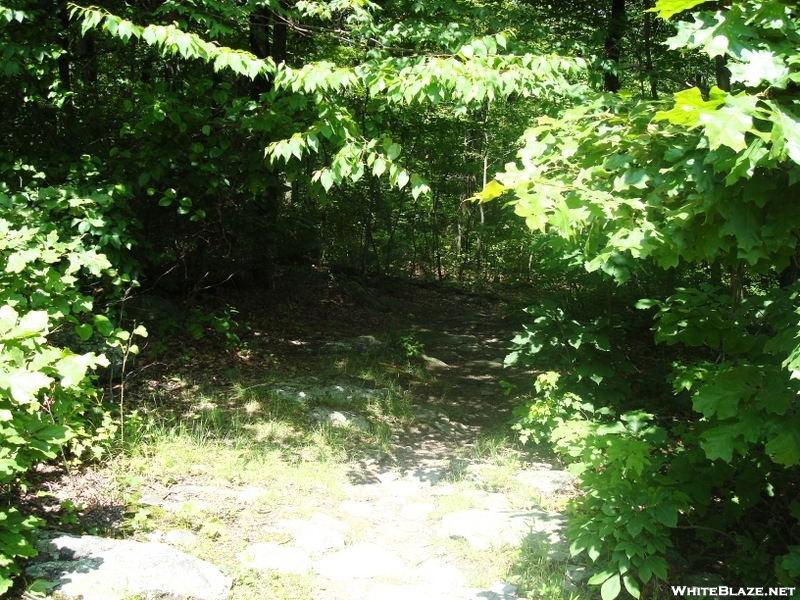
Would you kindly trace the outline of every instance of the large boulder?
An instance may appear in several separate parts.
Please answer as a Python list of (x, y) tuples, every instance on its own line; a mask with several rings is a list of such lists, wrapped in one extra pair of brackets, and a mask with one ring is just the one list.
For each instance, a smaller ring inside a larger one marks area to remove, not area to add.
[(232, 582), (230, 578), (223, 575), (216, 566), (161, 543), (146, 543), (89, 536), (76, 536), (56, 533), (40, 538), (37, 546), (40, 555), (27, 564), (26, 572), (30, 577), (48, 580), (58, 584), (56, 590), (62, 597), (89, 600), (122, 600), (140, 595), (164, 595), (175, 599), (210, 600), (224, 600), (229, 596)]

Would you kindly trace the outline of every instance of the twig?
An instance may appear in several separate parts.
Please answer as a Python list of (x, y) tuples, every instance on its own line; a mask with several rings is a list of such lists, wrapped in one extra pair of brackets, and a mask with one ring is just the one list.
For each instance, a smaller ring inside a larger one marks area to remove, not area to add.
[(712, 532), (718, 533), (727, 537), (731, 540), (738, 545), (739, 543), (737, 539), (733, 535), (723, 531), (716, 529), (708, 527), (695, 525), (687, 525), (685, 526), (675, 526), (674, 529), (693, 529), (704, 530)]

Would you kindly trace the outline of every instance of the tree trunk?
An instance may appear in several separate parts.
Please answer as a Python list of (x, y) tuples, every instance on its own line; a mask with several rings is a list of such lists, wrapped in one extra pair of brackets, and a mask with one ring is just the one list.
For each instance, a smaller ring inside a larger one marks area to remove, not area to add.
[(611, 10), (608, 27), (608, 32), (605, 41), (605, 57), (607, 62), (604, 77), (604, 90), (610, 92), (617, 92), (620, 88), (620, 82), (617, 74), (617, 70), (621, 53), (621, 42), (625, 32), (626, 21), (625, 4), (625, 0), (612, 0)]
[[(653, 67), (652, 54), (652, 17), (653, 13), (645, 12), (644, 17), (644, 26), (643, 30), (645, 54), (645, 64), (650, 86), (650, 95), (652, 100), (658, 100), (657, 83), (657, 77)], [(645, 5), (645, 9), (651, 8), (653, 3), (652, 0), (646, 0)]]

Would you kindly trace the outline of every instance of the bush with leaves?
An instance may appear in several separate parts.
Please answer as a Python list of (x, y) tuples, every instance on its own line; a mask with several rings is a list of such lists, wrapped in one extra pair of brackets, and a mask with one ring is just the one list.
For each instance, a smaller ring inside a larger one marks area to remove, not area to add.
[[(80, 354), (53, 345), (48, 338), (57, 328), (73, 328), (78, 336), (85, 339), (97, 334), (119, 337), (120, 332), (102, 326), (108, 319), (102, 315), (91, 316), (93, 299), (81, 290), (81, 285), (90, 280), (122, 283), (109, 261), (100, 250), (102, 245), (113, 243), (105, 233), (117, 226), (111, 218), (103, 218), (103, 208), (114, 209), (113, 193), (95, 191), (83, 194), (64, 188), (27, 188), (12, 193), (7, 184), (0, 182), (0, 483), (5, 491), (25, 485), (25, 474), (37, 464), (53, 460), (66, 449), (75, 456), (84, 453), (97, 455), (101, 452), (96, 426), (105, 427), (98, 436), (107, 438), (113, 435), (113, 423), (98, 399), (91, 377), (92, 369), (108, 363), (104, 356), (93, 353)], [(0, 594), (9, 589), (13, 576), (20, 571), (15, 560), (35, 555), (29, 534), (41, 523), (38, 519), (21, 515), (17, 509), (6, 504), (0, 507)]]
[[(588, 445), (580, 436), (598, 437), (598, 431), (557, 430), (558, 440), (604, 461), (588, 500), (611, 518), (603, 526), (601, 556), (609, 568), (591, 581), (602, 584), (604, 598), (614, 597), (634, 574), (634, 556), (649, 556), (646, 540), (624, 547), (628, 521), (618, 511), (641, 506), (649, 523), (657, 515), (649, 489), (671, 491), (679, 479), (692, 500), (692, 510), (681, 514), (684, 526), (734, 537), (738, 547), (728, 555), (728, 567), (746, 579), (774, 568), (775, 579), (789, 584), (798, 572), (797, 553), (788, 498), (795, 497), (800, 454), (800, 416), (797, 403), (800, 356), (796, 294), (792, 289), (778, 289), (779, 275), (797, 259), (800, 207), (796, 201), (800, 169), (800, 118), (797, 114), (800, 77), (800, 17), (795, 4), (780, 0), (735, 0), (721, 5), (692, 0), (658, 0), (653, 10), (665, 19), (699, 6), (704, 8), (676, 22), (676, 35), (667, 42), (672, 49), (706, 55), (716, 66), (718, 85), (677, 91), (669, 105), (634, 98), (631, 94), (596, 94), (587, 89), (584, 102), (557, 115), (544, 117), (524, 135), (519, 156), (479, 196), (485, 200), (510, 191), (515, 209), (531, 229), (548, 233), (563, 252), (579, 251), (588, 271), (601, 272), (620, 283), (630, 280), (641, 264), (651, 263), (669, 271), (692, 264), (697, 272), (709, 264), (707, 281), (674, 291), (668, 298), (640, 304), (658, 307), (656, 341), (683, 345), (685, 357), (675, 371), (676, 405), (685, 401), (695, 412), (685, 411), (666, 448), (654, 447), (633, 491), (619, 490), (629, 484), (604, 478), (605, 471), (622, 473), (610, 451)], [(772, 508), (769, 520), (788, 525), (782, 531), (765, 529), (743, 515), (768, 501)], [(656, 458), (664, 452), (673, 458), (667, 482)], [(667, 412), (658, 398), (645, 398), (647, 413)], [(674, 523), (671, 517), (660, 521), (655, 536)], [(664, 572), (638, 568), (639, 578)], [(732, 554), (750, 556), (748, 561), (737, 560)], [(597, 439), (608, 440), (608, 430)]]
[(586, 493), (574, 503), (575, 511), (568, 531), (571, 554), (585, 554), (591, 562), (598, 562), (602, 568), (590, 578), (589, 584), (601, 585), (601, 595), (604, 600), (616, 597), (623, 587), (637, 599), (641, 594), (640, 581), (646, 584), (655, 576), (666, 581), (668, 564), (662, 554), (671, 546), (670, 529), (676, 525), (680, 514), (688, 510), (691, 499), (669, 474), (669, 455), (661, 451), (667, 444), (666, 431), (649, 423), (653, 416), (640, 410), (622, 414), (619, 420), (609, 422), (575, 419), (564, 422), (553, 431), (552, 439), (556, 450), (569, 456), (573, 461), (570, 470), (580, 475), (580, 486)]

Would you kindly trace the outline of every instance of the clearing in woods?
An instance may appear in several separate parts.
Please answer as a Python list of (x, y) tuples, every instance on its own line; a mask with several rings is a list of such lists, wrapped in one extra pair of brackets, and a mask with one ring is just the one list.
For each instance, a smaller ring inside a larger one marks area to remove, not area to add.
[[(270, 293), (220, 293), (206, 309), (234, 315), (232, 330), (194, 341), (182, 334), (152, 337), (126, 386), (126, 446), (118, 456), (82, 472), (46, 471), (28, 497), (48, 518), (52, 529), (166, 542), (214, 564), (233, 579), (232, 599), (390, 600), (394, 598), (442, 599), (539, 597), (565, 598), (563, 548), (555, 552), (550, 544), (558, 545), (557, 522), (534, 541), (500, 522), (532, 512), (553, 518), (573, 489), (550, 457), (533, 457), (516, 443), (509, 429), (510, 409), (532, 380), (531, 374), (502, 368), (505, 350), (518, 325), (512, 303), (501, 298), (450, 287), (422, 286), (391, 279), (365, 286), (358, 280), (320, 278), (293, 282), (285, 279)], [(502, 381), (516, 386), (508, 396)]]

